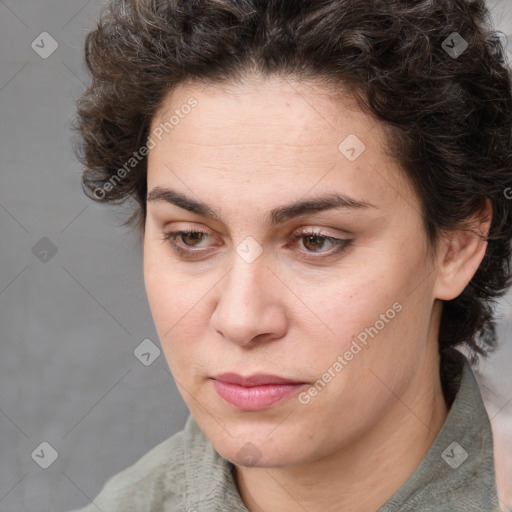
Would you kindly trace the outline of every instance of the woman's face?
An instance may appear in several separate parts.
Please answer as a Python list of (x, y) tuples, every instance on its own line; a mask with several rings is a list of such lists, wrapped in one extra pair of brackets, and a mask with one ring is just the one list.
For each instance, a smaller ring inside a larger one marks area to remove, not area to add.
[[(236, 464), (275, 467), (316, 460), (344, 448), (378, 424), (405, 408), (401, 402), (413, 404), (426, 379), (436, 379), (429, 371), (437, 340), (431, 317), (436, 270), (428, 254), (419, 203), (395, 161), (386, 154), (382, 129), (366, 116), (329, 95), (328, 90), (300, 82), (255, 79), (251, 83), (230, 91), (220, 86), (182, 85), (166, 98), (165, 106), (154, 118), (151, 127), (153, 143), (148, 158), (148, 199), (144, 241), (144, 272), (149, 304), (165, 355), (179, 389), (194, 418), (219, 453)], [(216, 382), (212, 377), (228, 372), (246, 376), (269, 374), (304, 383), (293, 387), (261, 386), (250, 391)], [(186, 232), (165, 240), (165, 234), (178, 231)]]

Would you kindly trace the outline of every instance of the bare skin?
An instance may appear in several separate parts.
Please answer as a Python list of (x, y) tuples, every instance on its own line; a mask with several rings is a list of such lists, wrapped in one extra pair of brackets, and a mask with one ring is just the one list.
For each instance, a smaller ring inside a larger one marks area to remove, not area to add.
[[(337, 99), (323, 86), (282, 79), (256, 79), (231, 89), (190, 83), (175, 89), (153, 120), (152, 131), (194, 97), (198, 104), (151, 149), (148, 159), (148, 192), (165, 187), (209, 206), (218, 217), (214, 218), (158, 199), (149, 200), (144, 239), (144, 274), (149, 303), (165, 355), (178, 387), (198, 425), (221, 455), (235, 464), (235, 481), (244, 504), (251, 512), (334, 511), (368, 512), (377, 510), (404, 484), (428, 451), (449, 412), (440, 385), (437, 343), (441, 301), (457, 297), (472, 277), (485, 254), (486, 242), (468, 230), (446, 234), (430, 257), (417, 198), (396, 161), (386, 153), (382, 127), (352, 106), (348, 95)], [(238, 410), (216, 394), (211, 376), (228, 371), (244, 375), (268, 373), (306, 382), (302, 402), (296, 394), (260, 411)], [(344, 207), (305, 212), (273, 225), (269, 220), (270, 211), (300, 201), (312, 200), (335, 193), (372, 205), (358, 208)], [(356, 355), (344, 357), (354, 339), (371, 326), (378, 331)], [(185, 251), (182, 255), (164, 238), (165, 232), (178, 231), (203, 231), (205, 235), (180, 235), (171, 241)], [(354, 138), (348, 148), (339, 144), (353, 133), (366, 147), (352, 162)], [(488, 205), (475, 224), (483, 235), (488, 231), (491, 213)], [(330, 370), (331, 380), (315, 395), (307, 394), (309, 389)], [(237, 253), (237, 247), (262, 251), (250, 264)], [(333, 366), (340, 354), (345, 362), (340, 372)], [(320, 231), (316, 238), (296, 234)], [(252, 463), (243, 457), (252, 449)], [(336, 243), (326, 237), (348, 241)]]

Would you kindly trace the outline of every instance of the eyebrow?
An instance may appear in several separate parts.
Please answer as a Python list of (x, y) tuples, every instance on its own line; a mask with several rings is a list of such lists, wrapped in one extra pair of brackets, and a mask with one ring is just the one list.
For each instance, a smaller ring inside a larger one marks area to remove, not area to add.
[[(378, 208), (369, 202), (357, 200), (346, 195), (340, 194), (329, 194), (324, 196), (306, 200), (298, 201), (285, 206), (276, 208), (271, 211), (268, 218), (271, 225), (277, 225), (292, 219), (304, 215), (334, 209), (344, 208), (345, 209), (359, 209)], [(196, 214), (218, 220), (220, 220), (220, 215), (215, 210), (205, 203), (191, 198), (175, 190), (157, 186), (148, 193), (146, 202), (159, 201), (171, 204)]]

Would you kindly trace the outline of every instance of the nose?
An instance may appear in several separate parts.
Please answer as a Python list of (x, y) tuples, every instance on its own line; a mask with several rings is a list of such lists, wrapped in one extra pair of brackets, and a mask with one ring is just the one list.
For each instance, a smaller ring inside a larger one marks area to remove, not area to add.
[(211, 326), (219, 334), (231, 342), (244, 346), (252, 345), (257, 341), (263, 342), (281, 338), (287, 330), (288, 320), (284, 305), (279, 297), (280, 288), (279, 281), (268, 267), (265, 259), (261, 257), (250, 263), (235, 255), (233, 266), (227, 276), (221, 282), (217, 288), (219, 294), (215, 309), (211, 317)]

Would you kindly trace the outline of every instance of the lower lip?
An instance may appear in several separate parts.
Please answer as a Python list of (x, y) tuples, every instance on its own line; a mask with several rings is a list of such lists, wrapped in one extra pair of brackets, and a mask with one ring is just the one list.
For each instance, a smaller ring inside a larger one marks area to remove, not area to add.
[(221, 397), (230, 404), (239, 409), (247, 411), (255, 411), (265, 409), (290, 396), (307, 384), (275, 384), (261, 385), (249, 387), (213, 380), (214, 388)]

